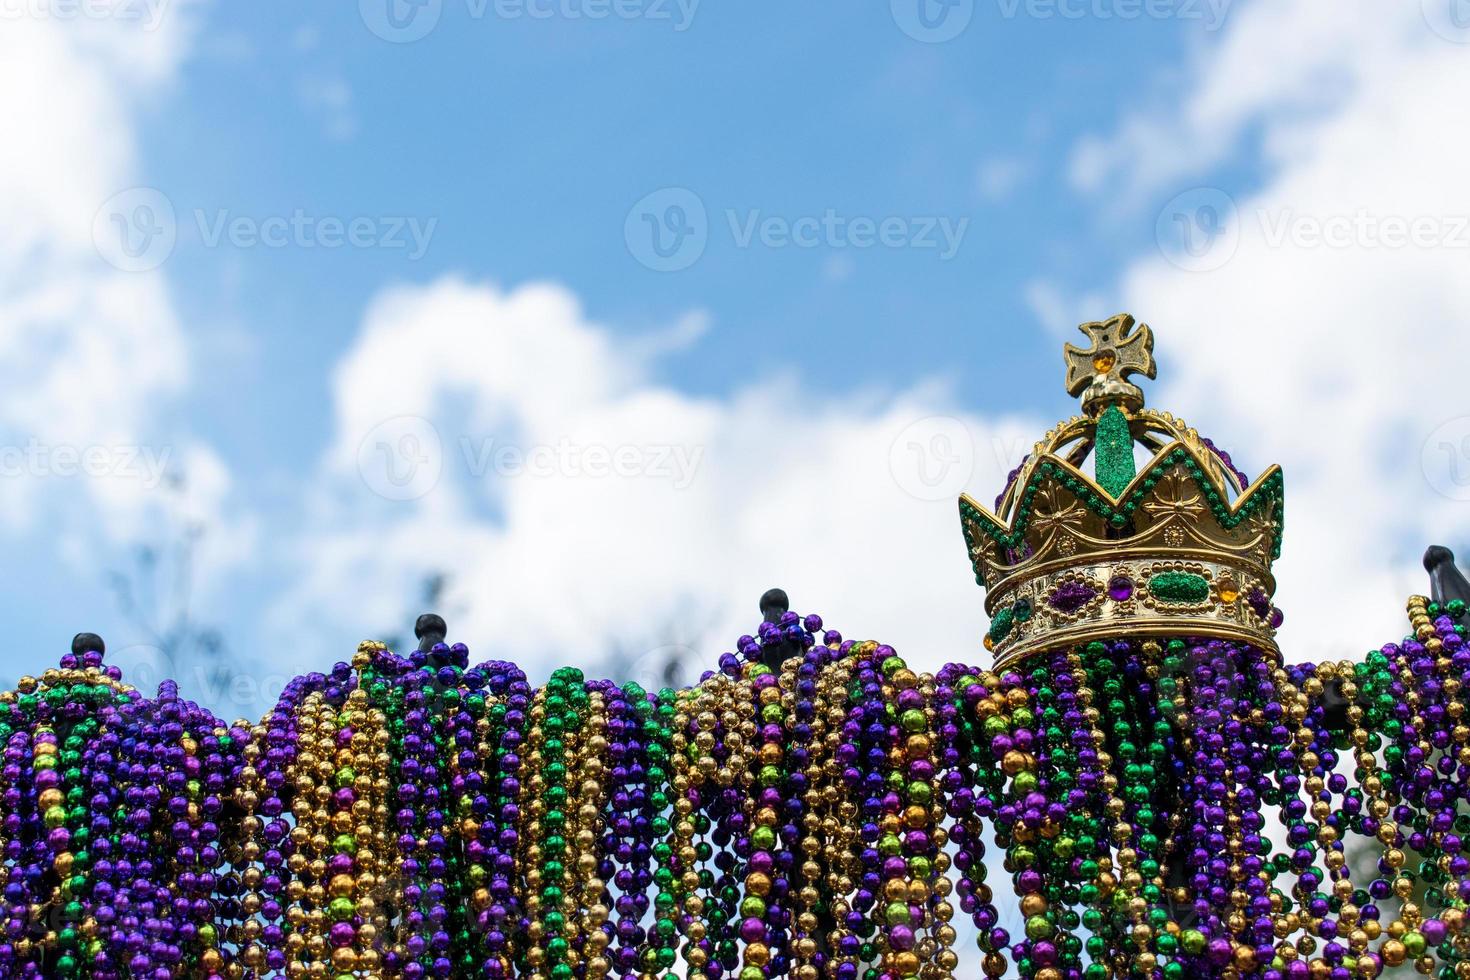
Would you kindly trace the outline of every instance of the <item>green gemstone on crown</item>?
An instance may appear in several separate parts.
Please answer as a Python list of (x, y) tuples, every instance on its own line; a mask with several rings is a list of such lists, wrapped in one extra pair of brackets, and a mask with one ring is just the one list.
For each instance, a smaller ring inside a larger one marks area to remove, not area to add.
[(1110, 495), (1116, 499), (1136, 476), (1136, 465), (1133, 452), (1133, 441), (1127, 418), (1118, 406), (1110, 405), (1103, 412), (1097, 423), (1094, 465), (1098, 484)]
[(1155, 599), (1170, 603), (1201, 603), (1209, 598), (1209, 582), (1203, 576), (1185, 572), (1162, 572), (1150, 577), (1148, 584), (1148, 591)]

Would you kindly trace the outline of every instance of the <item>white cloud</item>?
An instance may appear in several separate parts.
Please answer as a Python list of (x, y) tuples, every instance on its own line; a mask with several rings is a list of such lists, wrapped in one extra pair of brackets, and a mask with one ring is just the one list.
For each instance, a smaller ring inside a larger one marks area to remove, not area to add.
[[(1295, 659), (1353, 655), (1403, 632), (1402, 599), (1428, 587), (1417, 557), (1431, 541), (1465, 545), (1470, 537), (1470, 504), (1453, 499), (1457, 465), (1470, 468), (1467, 414), (1466, 365), (1470, 365), (1470, 281), (1463, 272), (1470, 257), (1470, 200), (1461, 163), (1470, 149), (1470, 107), (1448, 96), (1470, 83), (1470, 60), (1425, 27), (1415, 4), (1378, 6), (1325, 16), (1319, 4), (1258, 2), (1234, 16), (1219, 48), (1200, 60), (1196, 80), (1168, 109), (1128, 119), (1106, 143), (1108, 164), (1096, 174), (1100, 196), (1201, 172), (1242, 149), (1246, 132), (1258, 135), (1265, 179), (1259, 191), (1236, 196), (1235, 254), (1209, 271), (1189, 273), (1159, 255), (1142, 255), (1128, 266), (1118, 287), (1124, 306), (1155, 325), (1162, 376), (1151, 403), (1177, 411), (1235, 452), (1251, 473), (1276, 460), (1287, 470), (1287, 528), (1278, 595), (1288, 616), (1283, 642)], [(1388, 227), (1427, 222), (1433, 244), (1396, 246)], [(1340, 232), (1339, 244), (1312, 244), (1312, 229)], [(1327, 101), (1312, 98), (1326, 78), (1340, 80)]]
[(1411, 52), (1432, 56), (1454, 55), (1454, 48), (1430, 32), (1416, 3), (1385, 4), (1349, 11), (1303, 0), (1242, 4), (1233, 9), (1215, 44), (1197, 49), (1187, 68), (1185, 85), (1172, 78), (1161, 84), (1149, 108), (1127, 110), (1113, 134), (1086, 138), (1078, 142), (1070, 162), (1073, 185), (1085, 191), (1109, 190), (1117, 200), (1136, 203), (1140, 195), (1230, 158), (1257, 127), (1265, 127), (1261, 150), (1269, 160), (1283, 162), (1314, 151), (1313, 126), (1373, 94), (1370, 89), (1392, 82)]
[[(948, 391), (932, 385), (905, 392), (863, 391), (792, 365), (789, 372), (755, 381), (724, 399), (696, 398), (652, 381), (648, 356), (585, 317), (573, 295), (554, 285), (528, 285), (512, 291), (445, 279), (424, 288), (391, 290), (372, 304), (359, 338), (334, 375), (336, 437), (324, 463), (322, 490), (298, 556), (306, 582), (274, 611), (277, 623), (315, 621), (362, 634), (402, 621), (414, 611), (401, 605), (424, 575), (441, 569), (452, 576), (448, 606), (463, 610), (450, 625), (480, 655), (513, 658), (542, 678), (559, 662), (605, 670), (608, 649), (643, 650), (677, 640), (698, 650), (703, 666), (757, 620), (756, 599), (771, 585), (788, 589), (799, 612), (819, 611), (850, 634), (885, 639), (923, 665), (981, 660), (982, 599), (963, 554), (955, 498), (961, 485), (991, 494), (1043, 427), (1039, 420), (924, 419), (957, 415)], [(404, 416), (428, 420), (406, 448), (390, 434), (382, 443), (403, 476), (412, 461), (440, 467), (432, 489), (412, 501), (388, 501), (372, 491), (385, 487), (375, 444), (359, 468), (363, 439), (379, 440), (383, 421)], [(596, 475), (598, 453), (629, 463), (626, 475)], [(540, 463), (495, 457), (494, 448), (546, 453)], [(430, 459), (422, 451), (435, 438), (440, 451)]]
[[(114, 446), (142, 442), (156, 400), (179, 391), (186, 379), (184, 342), (161, 273), (126, 273), (106, 265), (92, 244), (94, 215), (106, 199), (137, 181), (133, 120), (167, 82), (189, 37), (188, 9), (179, 4), (156, 10), (157, 23), (115, 18), (65, 20), (35, 14), (8, 20), (0, 39), (0, 144), (0, 224), (7, 232), (0, 244), (0, 272), (0, 422), (11, 445), (35, 439), (49, 446)], [(130, 510), (138, 488), (120, 480), (84, 483), (107, 511)], [(44, 483), (11, 479), (1, 489), (7, 505), (24, 510)]]
[[(199, 557), (208, 569), (248, 556), (253, 532), (248, 518), (225, 519), (232, 478), (218, 455), (177, 426), (167, 412), (190, 384), (189, 351), (163, 268), (132, 272), (109, 265), (100, 252), (93, 231), (110, 231), (103, 203), (144, 182), (137, 137), (138, 124), (167, 96), (179, 66), (193, 45), (195, 6), (182, 0), (152, 0), (115, 5), (30, 4), (15, 8), (0, 32), (0, 228), (0, 431), (4, 470), (0, 481), (0, 529), (17, 536), (40, 526), (55, 528), (57, 555), (95, 579), (99, 546), (131, 543), (164, 527), (176, 500), (183, 519), (204, 519), (219, 536)], [(189, 477), (184, 496), (163, 493), (166, 475)]]

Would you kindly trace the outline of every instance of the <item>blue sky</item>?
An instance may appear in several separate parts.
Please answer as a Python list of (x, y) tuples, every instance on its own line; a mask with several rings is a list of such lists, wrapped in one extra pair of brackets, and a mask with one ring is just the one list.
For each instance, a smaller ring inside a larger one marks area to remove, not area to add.
[[(77, 17), (44, 0), (7, 7), (0, 125), (19, 137), (0, 157), (0, 218), (13, 232), (0, 281), (0, 433), (14, 460), (0, 489), (6, 678), (51, 664), (77, 629), (97, 629), (146, 680), (156, 641), (120, 608), (107, 579), (142, 542), (166, 547), (191, 520), (205, 529), (189, 578), (191, 614), (223, 635), (230, 663), (261, 685), (195, 692), (227, 713), (257, 714), (283, 677), (346, 657), (358, 639), (407, 629), (426, 575), (448, 576), (442, 606), (475, 654), (522, 658), (538, 676), (565, 661), (646, 671), (670, 655), (707, 663), (754, 621), (755, 597), (774, 583), (851, 634), (891, 639), (922, 664), (981, 660), (982, 596), (969, 579), (952, 499), (963, 488), (984, 501), (1043, 429), (1075, 410), (1062, 393), (1059, 346), (1076, 323), (1128, 309), (1155, 326), (1162, 377), (1149, 396), (1229, 444), (1251, 475), (1275, 461), (1287, 467), (1289, 529), (1281, 573), (1289, 653), (1350, 656), (1393, 637), (1425, 543), (1465, 544), (1470, 422), (1454, 369), (1468, 351), (1460, 217), (1470, 209), (1455, 163), (1468, 140), (1464, 109), (1442, 105), (1470, 71), (1461, 23), (1433, 0), (1349, 19), (1308, 2), (1169, 0), (921, 0), (885, 4), (437, 1), (318, 5), (120, 2)], [(405, 494), (374, 471), (377, 448), (401, 452), (432, 439), (434, 480)], [(588, 474), (587, 449), (630, 453), (630, 476)], [(91, 469), (35, 460), (35, 447), (98, 451)], [(667, 259), (652, 250), (651, 228), (692, 233)], [(1408, 247), (1385, 240), (1384, 222), (1428, 222)], [(494, 452), (507, 445), (526, 458), (564, 446), (544, 470)], [(148, 459), (188, 484), (169, 495)]]

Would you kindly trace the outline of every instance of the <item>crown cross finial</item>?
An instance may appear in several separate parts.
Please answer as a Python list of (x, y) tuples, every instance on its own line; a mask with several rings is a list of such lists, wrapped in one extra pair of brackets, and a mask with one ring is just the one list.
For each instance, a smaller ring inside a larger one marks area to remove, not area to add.
[(1083, 411), (1094, 417), (1110, 404), (1118, 404), (1130, 412), (1142, 409), (1144, 401), (1142, 390), (1125, 380), (1132, 374), (1140, 374), (1151, 379), (1156, 376), (1152, 332), (1146, 324), (1136, 324), (1132, 316), (1125, 313), (1106, 320), (1081, 324), (1079, 328), (1090, 341), (1090, 348), (1083, 349), (1070, 344), (1065, 345), (1066, 389), (1071, 396), (1081, 395)]

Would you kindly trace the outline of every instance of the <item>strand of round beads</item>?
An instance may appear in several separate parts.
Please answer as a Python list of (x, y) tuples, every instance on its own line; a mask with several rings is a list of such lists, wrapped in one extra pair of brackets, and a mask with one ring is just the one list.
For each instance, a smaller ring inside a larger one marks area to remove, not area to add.
[(309, 674), (294, 679), (285, 686), (272, 712), (252, 729), (243, 750), (244, 761), (233, 802), (242, 814), (239, 820), (240, 845), (232, 863), (239, 869), (241, 920), (226, 936), (238, 948), (238, 961), (252, 978), (272, 971), (278, 974), (286, 968), (283, 896), (287, 888), (288, 861), (296, 848), (285, 815), (289, 810), (288, 796), (299, 743), (297, 719), (303, 700), (326, 684), (323, 674)]
[(479, 817), (489, 805), (484, 795), (484, 778), (477, 756), (477, 723), (484, 715), (483, 674), (467, 668), (468, 650), (461, 644), (455, 644), (453, 666), (457, 681), (446, 701), (444, 727), (446, 731), (445, 790), (445, 851), (446, 903), (449, 907), (445, 928), (450, 934), (451, 975), (478, 972), (480, 938), (476, 912), (488, 899), (483, 866), (469, 850), (478, 846)]
[(165, 884), (168, 860), (152, 846), (162, 828), (154, 829), (165, 800), (165, 755), (167, 744), (178, 734), (160, 725), (152, 702), (141, 700), (131, 707), (139, 713), (139, 734), (129, 747), (128, 758), (131, 764), (130, 783), (125, 792), (126, 828), (122, 836), (126, 882), (118, 897), (129, 971), (134, 975), (160, 978), (173, 973), (180, 959), (174, 925), (167, 913), (168, 891)]
[[(706, 779), (699, 762), (703, 760), (698, 747), (699, 727), (697, 705), (710, 699), (710, 687), (725, 680), (724, 674), (718, 674), (693, 689), (678, 692), (675, 697), (673, 718), (669, 739), (669, 765), (672, 812), (669, 824), (668, 840), (654, 843), (672, 855), (686, 855), (691, 866), (696, 861), (694, 812), (702, 800), (701, 787)], [(690, 931), (697, 924), (702, 933), (705, 928), (704, 920), (695, 912), (704, 913), (703, 902), (697, 891), (699, 884), (697, 871), (690, 867), (691, 879), (675, 881), (675, 900), (678, 912), (677, 921), (684, 939), (682, 953), (691, 977), (707, 980), (703, 972), (707, 964), (704, 951)], [(696, 909), (690, 909), (690, 901), (697, 903)]]
[(929, 916), (935, 849), (933, 815), (929, 804), (933, 797), (933, 764), (930, 755), (932, 743), (917, 676), (889, 646), (880, 650), (884, 702), (895, 706), (888, 728), (895, 774), (884, 797), (879, 851), (883, 856), (883, 923), (883, 980), (915, 976), (931, 952), (918, 942)]
[(838, 632), (829, 629), (824, 635), (824, 644), (836, 649), (836, 662), (822, 674), (825, 710), (829, 718), (831, 751), (825, 774), (822, 829), (827, 842), (824, 855), (828, 931), (825, 941), (825, 974), (834, 980), (854, 980), (859, 974), (863, 945), (857, 931), (861, 917), (854, 908), (853, 899), (864, 877), (861, 808), (850, 788), (862, 787), (863, 707), (848, 700), (859, 672), (870, 669), (873, 645), (859, 645), (843, 640)]
[[(925, 730), (910, 732), (906, 745), (909, 755), (910, 782), (908, 792), (911, 810), (916, 806), (928, 810), (925, 826), (915, 826), (917, 815), (905, 814), (910, 834), (926, 833), (930, 839), (922, 845), (910, 843), (931, 866), (917, 869), (925, 877), (924, 922), (925, 935), (917, 945), (922, 973), (930, 977), (952, 975), (959, 962), (953, 948), (958, 935), (953, 926), (954, 907), (950, 899), (954, 885), (948, 875), (953, 862), (947, 850), (950, 838), (942, 792), (942, 776), (957, 759), (944, 753), (953, 735), (942, 723), (943, 707), (950, 694), (940, 695), (937, 679), (929, 673), (919, 673), (917, 687), (921, 709), (925, 716)], [(910, 901), (915, 899), (915, 889), (911, 887)]]
[[(325, 969), (340, 973), (377, 971), (382, 965), (377, 943), (388, 923), (376, 900), (382, 886), (380, 856), (391, 852), (387, 805), (389, 764), (387, 720), (382, 710), (370, 704), (367, 692), (356, 685), (348, 664), (336, 665), (323, 692), (310, 694), (303, 705), (301, 725), (302, 749), (298, 762), (292, 809), (296, 825), (290, 833), (297, 848), (287, 863), (294, 877), (287, 889), (289, 933), (286, 938), (288, 977), (307, 977)], [(371, 646), (358, 652), (371, 657)]]
[(177, 685), (170, 681), (161, 686), (155, 706), (165, 725), (164, 772), (162, 783), (168, 796), (162, 811), (170, 817), (167, 838), (171, 869), (164, 875), (171, 889), (174, 920), (181, 924), (177, 939), (188, 972), (218, 978), (225, 964), (217, 915), (222, 882), (216, 872), (222, 860), (223, 835), (220, 821), (224, 812), (224, 795), (240, 776), (239, 742), (246, 736), (242, 728), (228, 729), (209, 712), (179, 697)]
[(883, 853), (882, 820), (886, 810), (896, 809), (896, 800), (888, 800), (894, 730), (889, 724), (878, 667), (887, 655), (889, 648), (865, 641), (854, 648), (853, 683), (849, 691), (848, 705), (851, 719), (857, 722), (861, 737), (858, 765), (851, 773), (855, 778), (852, 788), (861, 794), (858, 858), (854, 865), (858, 886), (852, 897), (845, 923), (859, 941), (854, 960), (859, 965), (871, 964), (885, 951), (879, 931), (879, 915), (871, 914), (882, 897), (885, 879), (891, 876)]
[[(745, 711), (752, 699), (748, 680), (737, 666), (734, 676), (718, 681), (718, 695), (710, 712), (706, 738), (709, 754), (701, 760), (714, 784), (708, 788), (706, 807), (692, 816), (696, 832), (701, 832), (701, 815), (709, 822), (708, 842), (716, 851), (711, 859), (715, 872), (709, 891), (708, 922), (713, 931), (710, 975), (735, 974), (740, 965), (738, 927), (740, 890), (745, 868), (733, 845), (747, 829), (741, 785), (742, 775), (748, 769), (754, 748), (755, 726)], [(708, 953), (710, 943), (702, 947)]]
[[(1010, 950), (1022, 976), (1051, 980), (1078, 975), (1077, 915), (1070, 907), (1074, 900), (1093, 904), (1087, 923), (1098, 945), (1094, 959), (1115, 948), (1115, 918), (1128, 902), (1115, 896), (1120, 882), (1113, 872), (1112, 844), (1125, 847), (1130, 826), (1121, 820), (1123, 806), (1110, 775), (1106, 736), (1098, 728), (1089, 674), (1077, 650), (1061, 650), (1031, 672), (1025, 682), (1009, 673), (1002, 680), (1014, 718), (1022, 718), (1028, 704), (1034, 705), (1045, 728), (1040, 740), (1024, 723), (1011, 734), (996, 734), (991, 747), (1011, 781), (1012, 795), (996, 810), (996, 841), (1007, 850), (1005, 866), (1011, 872), (1024, 922), (1024, 935)], [(1069, 808), (1059, 795), (1075, 781), (1082, 792), (1082, 806)], [(1106, 653), (1089, 647), (1092, 657)]]
[[(801, 813), (805, 743), (810, 734), (808, 725), (804, 735), (797, 735), (782, 724), (796, 721), (805, 726), (800, 713), (794, 717), (797, 673), (811, 654), (812, 637), (802, 626), (796, 613), (787, 611), (777, 623), (763, 623), (760, 631), (762, 648), (778, 645), (804, 648), (809, 652), (801, 657), (788, 657), (777, 671), (752, 665), (760, 704), (758, 715), (762, 743), (758, 753), (756, 783), (760, 788), (754, 825), (762, 838), (751, 837), (756, 846), (746, 881), (747, 902), (751, 895), (765, 903), (766, 963), (752, 964), (762, 968), (766, 976), (787, 974), (794, 937), (795, 910), (786, 906), (792, 901), (801, 835), (797, 823)], [(769, 835), (769, 846), (762, 846)]]
[[(795, 910), (790, 974), (797, 980), (819, 980), (823, 958), (821, 950), (821, 883), (824, 875), (825, 841), (821, 835), (822, 795), (826, 760), (832, 747), (825, 740), (827, 720), (824, 697), (827, 693), (817, 682), (836, 652), (824, 644), (811, 643), (797, 670), (792, 699), (786, 714), (791, 767), (785, 790), (788, 802), (795, 801), (800, 806), (789, 806), (787, 818), (795, 835), (799, 833)], [(806, 636), (814, 636), (822, 628), (819, 616), (807, 616), (801, 623)]]
[(1000, 927), (992, 890), (986, 881), (988, 871), (985, 859), (984, 820), (996, 817), (996, 801), (1005, 797), (1005, 769), (998, 763), (996, 738), (1013, 732), (1009, 700), (1000, 692), (1000, 678), (992, 673), (981, 675), (960, 665), (948, 665), (939, 672), (937, 693), (953, 718), (947, 751), (953, 754), (945, 770), (946, 810), (953, 822), (951, 837), (957, 847), (954, 863), (961, 873), (956, 889), (960, 897), (961, 910), (969, 914), (977, 932), (977, 944), (982, 953), (981, 965), (987, 977), (1003, 976), (1007, 965), (1003, 950), (1009, 943), (1009, 934)]
[[(1343, 948), (1331, 941), (1336, 936), (1336, 923), (1327, 917), (1330, 907), (1320, 888), (1323, 879), (1314, 859), (1301, 853), (1301, 846), (1316, 836), (1327, 849), (1323, 860), (1335, 891), (1353, 891), (1345, 853), (1337, 837), (1340, 826), (1330, 811), (1332, 780), (1322, 778), (1336, 766), (1336, 759), (1323, 737), (1320, 701), (1326, 669), (1309, 666), (1271, 670), (1272, 682), (1264, 715), (1293, 722), (1294, 731), (1268, 729), (1259, 733), (1262, 745), (1291, 745), (1273, 753), (1274, 778), (1260, 793), (1261, 802), (1278, 804), (1288, 839), (1297, 853), (1271, 855), (1262, 870), (1266, 880), (1275, 883), (1283, 874), (1295, 873), (1290, 897), (1274, 884), (1268, 896), (1273, 917), (1278, 923), (1276, 956), (1266, 973), (1272, 980), (1325, 966), (1328, 970), (1341, 969)], [(1322, 958), (1314, 958), (1318, 935), (1329, 942)], [(1316, 829), (1304, 819), (1309, 816), (1321, 825)], [(1287, 941), (1300, 931), (1295, 942)]]
[(486, 817), (477, 826), (477, 839), (467, 848), (473, 876), (473, 859), (480, 856), (488, 878), (484, 905), (477, 902), (476, 928), (481, 931), (483, 952), (482, 973), (491, 980), (503, 980), (512, 976), (510, 932), (520, 929), (521, 909), (518, 898), (515, 856), (520, 843), (521, 795), (521, 751), (525, 741), (532, 693), (523, 672), (512, 664), (495, 661), (478, 668), (487, 676), (487, 687), (492, 700), (486, 700), (486, 718), (477, 723), (476, 729), (483, 739), (476, 751), (477, 760), (494, 759), (494, 765), (487, 770), (488, 796)]
[[(519, 880), (514, 889), (523, 896), (522, 914), (515, 936), (516, 945), (514, 963), (516, 975), (528, 975), (545, 960), (545, 952), (538, 947), (545, 931), (540, 921), (543, 900), (540, 892), (544, 881), (540, 863), (543, 859), (541, 815), (547, 810), (546, 758), (543, 754), (543, 744), (546, 734), (542, 722), (546, 716), (550, 685), (545, 685), (535, 690), (529, 711), (526, 757), (526, 791), (522, 817), (524, 821), (515, 863)], [(534, 965), (530, 959), (534, 955), (537, 961)]]
[[(44, 782), (50, 751), (49, 734), (26, 717), (26, 728), (12, 741), (13, 757), (17, 765), (16, 794), (21, 804), (14, 809), (15, 825), (7, 843), (7, 858), (13, 867), (8, 887), (11, 896), (8, 933), (24, 977), (39, 976), (41, 964), (46, 954), (45, 901), (50, 896), (42, 894), (44, 870), (34, 860), (36, 838), (40, 832), (44, 812), (38, 808), (38, 796), (45, 788)], [(18, 683), (21, 711), (34, 710), (36, 680), (26, 677)]]
[[(722, 713), (727, 739), (733, 736), (740, 738), (741, 750), (731, 752), (728, 764), (731, 781), (729, 798), (722, 792), (722, 815), (726, 832), (715, 840), (728, 850), (727, 884), (720, 897), (726, 922), (719, 939), (726, 956), (721, 960), (726, 969), (738, 976), (746, 960), (746, 944), (764, 937), (765, 925), (760, 917), (747, 915), (743, 894), (745, 880), (751, 870), (750, 860), (754, 850), (754, 827), (749, 809), (754, 800), (755, 767), (759, 762), (760, 728), (758, 721), (759, 704), (751, 671), (755, 664), (741, 667), (733, 684), (727, 689), (728, 701)], [(740, 645), (744, 656), (759, 655), (753, 640)], [(750, 907), (764, 915), (765, 905)], [(744, 939), (747, 930), (756, 940)], [(758, 976), (761, 967), (750, 965)]]
[(27, 774), (31, 768), (33, 748), (29, 721), (20, 702), (33, 682), (30, 677), (22, 677), (15, 692), (5, 691), (5, 746), (0, 767), (0, 779), (3, 783), (4, 816), (0, 822), (4, 859), (4, 933), (0, 948), (0, 968), (10, 975), (35, 975), (30, 966), (32, 944), (28, 935), (30, 915), (30, 888), (20, 864), (28, 820), (24, 811), (30, 794)]
[(697, 976), (711, 961), (711, 946), (706, 933), (704, 900), (695, 890), (708, 891), (714, 878), (699, 865), (710, 856), (710, 845), (702, 838), (709, 828), (709, 817), (701, 812), (693, 815), (693, 831), (684, 842), (689, 846), (676, 849), (671, 818), (677, 819), (678, 792), (673, 783), (676, 770), (673, 734), (677, 724), (677, 695), (673, 689), (666, 687), (637, 701), (646, 761), (646, 783), (643, 812), (638, 822), (643, 828), (637, 848), (640, 855), (645, 846), (655, 862), (650, 883), (655, 890), (653, 905), (655, 920), (649, 935), (650, 945), (639, 948), (631, 962), (644, 968), (672, 968), (680, 935), (686, 937), (685, 959)]
[[(64, 797), (68, 787), (64, 771), (64, 748), (55, 726), (62, 722), (53, 715), (53, 724), (42, 724), (37, 731), (37, 764), (44, 763), (45, 768), (38, 768), (36, 786), (41, 789), (38, 804), (46, 833), (35, 845), (36, 867), (43, 869), (45, 888), (50, 894), (45, 903), (48, 932), (44, 940), (48, 963), (61, 975), (72, 975), (78, 967), (77, 924), (80, 914), (80, 904), (71, 902), (69, 883), (60, 879), (56, 862), (65, 852), (75, 828), (70, 826)], [(53, 684), (51, 689), (59, 692), (60, 688)]]
[[(715, 935), (722, 935), (727, 920), (718, 899), (727, 883), (714, 880), (710, 911), (700, 890), (698, 815), (710, 812), (720, 795), (719, 781), (733, 778), (717, 756), (716, 732), (719, 727), (720, 692), (734, 683), (725, 671), (707, 678), (692, 690), (669, 692), (673, 712), (667, 736), (672, 812), (668, 842), (654, 844), (655, 857), (663, 856), (658, 870), (665, 873), (673, 895), (677, 926), (684, 937), (683, 956), (689, 967), (691, 980), (719, 976), (723, 964), (718, 955), (712, 958), (707, 929), (712, 925)], [(681, 874), (676, 878), (664, 861), (677, 861)], [(728, 863), (733, 856), (723, 848), (719, 857)], [(661, 707), (667, 702), (663, 691), (658, 698)]]
[(574, 970), (567, 960), (576, 923), (566, 917), (572, 903), (566, 892), (566, 863), (571, 854), (567, 834), (569, 828), (566, 811), (569, 800), (565, 738), (581, 726), (580, 710), (586, 696), (581, 672), (571, 667), (556, 670), (531, 708), (532, 734), (528, 761), (530, 774), (524, 859), (527, 915), (531, 919), (524, 961), (536, 977), (554, 980), (569, 980)]
[(778, 676), (763, 664), (754, 661), (744, 670), (754, 692), (753, 721), (757, 729), (755, 769), (744, 772), (746, 833), (737, 838), (736, 851), (745, 859), (746, 871), (740, 909), (740, 937), (743, 942), (741, 980), (757, 980), (770, 975), (772, 948), (784, 939), (784, 922), (777, 882), (784, 887), (785, 879), (776, 879), (777, 815), (771, 802), (779, 802), (779, 793), (773, 789), (782, 777), (781, 712)]
[(112, 692), (99, 685), (93, 690), (97, 696), (88, 699), (87, 709), (96, 713), (93, 718), (78, 722), (68, 742), (82, 779), (67, 796), (84, 807), (86, 814), (72, 836), (76, 849), (65, 872), (69, 874), (72, 894), (85, 904), (80, 929), (84, 945), (79, 956), (79, 972), (90, 972), (93, 977), (106, 977), (110, 970), (103, 950), (115, 919), (115, 910), (110, 906), (115, 891), (110, 876), (112, 815), (118, 804), (113, 773), (118, 745), (117, 729), (120, 716)]
[[(638, 925), (647, 909), (646, 889), (652, 879), (646, 867), (650, 856), (645, 843), (641, 856), (636, 852), (640, 840), (635, 828), (635, 817), (647, 796), (642, 783), (645, 771), (640, 728), (629, 700), (643, 699), (643, 691), (634, 684), (623, 690), (608, 682), (594, 682), (606, 699), (608, 756), (611, 767), (607, 797), (608, 810), (600, 843), (601, 861), (597, 870), (599, 876), (617, 890), (617, 897), (612, 900), (612, 917), (604, 928), (609, 940), (607, 955), (609, 971), (615, 970), (624, 976), (635, 966), (637, 944), (642, 940), (642, 931)], [(640, 869), (645, 880), (640, 887), (638, 883)]]
[(447, 912), (444, 892), (445, 800), (443, 748), (440, 733), (438, 680), (433, 669), (423, 663), (424, 653), (415, 651), (415, 667), (401, 678), (388, 706), (390, 731), (399, 733), (391, 752), (400, 775), (393, 804), (400, 883), (395, 896), (397, 916), (392, 943), (384, 963), (392, 974), (415, 980), (424, 976), (446, 976), (451, 965), (448, 957), (450, 937), (445, 927)]
[[(300, 753), (294, 770), (291, 802), (293, 851), (288, 863), (290, 876), (285, 895), (289, 903), (285, 911), (288, 930), (284, 940), (286, 956), (285, 972), (288, 977), (297, 978), (308, 976), (313, 962), (320, 963), (327, 947), (322, 912), (309, 901), (308, 893), (313, 883), (313, 863), (319, 863), (324, 874), (330, 815), (323, 805), (332, 793), (330, 783), (317, 781), (330, 779), (333, 772), (331, 745), (335, 727), (329, 721), (337, 712), (327, 701), (325, 691), (309, 694), (303, 703), (299, 721)], [(316, 885), (323, 896), (325, 892), (321, 885)], [(318, 798), (318, 788), (325, 799)]]
[(580, 964), (579, 976), (599, 980), (607, 974), (611, 965), (605, 954), (610, 937), (605, 929), (610, 913), (608, 904), (607, 879), (602, 872), (597, 847), (603, 828), (603, 811), (606, 804), (606, 759), (609, 746), (607, 738), (608, 711), (604, 688), (589, 686), (585, 690), (586, 703), (581, 727), (575, 734), (574, 764), (569, 769), (569, 776), (576, 789), (572, 857), (577, 891), (569, 896), (577, 913), (577, 932), (573, 942)]
[(465, 644), (455, 643), (440, 654), (442, 661), (436, 673), (437, 710), (439, 721), (435, 733), (440, 742), (441, 752), (436, 779), (441, 815), (440, 832), (429, 839), (430, 872), (433, 882), (432, 901), (445, 909), (437, 922), (436, 935), (443, 934), (442, 946), (436, 952), (434, 968), (446, 976), (473, 966), (476, 961), (470, 947), (470, 926), (467, 910), (470, 894), (464, 844), (473, 835), (461, 825), (462, 786), (455, 783), (455, 764), (460, 746), (468, 747), (473, 739), (473, 724), (465, 707), (469, 653)]
[(49, 843), (53, 852), (52, 867), (58, 882), (56, 894), (60, 907), (60, 924), (55, 951), (57, 973), (63, 976), (74, 976), (82, 964), (86, 953), (82, 947), (87, 879), (76, 861), (75, 848), (85, 848), (88, 835), (87, 808), (82, 802), (87, 789), (80, 764), (83, 746), (96, 738), (97, 719), (81, 713), (75, 699), (77, 693), (69, 693), (68, 702), (63, 708), (58, 721), (67, 730), (57, 755), (58, 786), (48, 792), (42, 805), (50, 812), (47, 803), (63, 811)]

